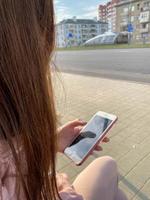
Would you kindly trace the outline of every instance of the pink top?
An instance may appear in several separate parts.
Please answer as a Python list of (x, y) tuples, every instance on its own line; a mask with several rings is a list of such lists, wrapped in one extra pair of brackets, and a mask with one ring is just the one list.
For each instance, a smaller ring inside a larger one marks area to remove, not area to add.
[[(16, 170), (13, 158), (13, 156), (10, 150), (9, 149), (8, 145), (4, 140), (0, 140), (0, 200), (18, 200), (18, 199), (25, 200), (25, 198), (23, 190), (20, 189), (19, 197), (17, 199), (16, 191), (17, 186), (16, 183)], [(76, 193), (74, 188), (70, 185), (71, 186), (64, 188), (62, 191), (60, 188), (60, 195), (63, 200), (83, 200), (82, 196)], [(24, 169), (24, 171), (26, 175), (25, 164), (25, 163), (23, 163), (22, 166)], [(61, 189), (61, 181), (63, 180), (58, 180), (59, 184), (58, 188), (60, 187)], [(20, 147), (19, 152), (22, 152), (22, 150)], [(26, 160), (24, 159), (22, 158), (22, 160)], [(58, 178), (59, 179), (59, 175)], [(23, 156), (23, 153), (22, 154)]]

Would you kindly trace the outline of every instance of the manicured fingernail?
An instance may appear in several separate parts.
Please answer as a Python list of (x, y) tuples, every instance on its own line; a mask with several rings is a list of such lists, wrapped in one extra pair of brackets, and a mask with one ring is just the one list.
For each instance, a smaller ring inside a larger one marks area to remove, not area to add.
[(79, 120), (80, 122), (85, 123), (86, 123), (84, 120), (80, 119)]

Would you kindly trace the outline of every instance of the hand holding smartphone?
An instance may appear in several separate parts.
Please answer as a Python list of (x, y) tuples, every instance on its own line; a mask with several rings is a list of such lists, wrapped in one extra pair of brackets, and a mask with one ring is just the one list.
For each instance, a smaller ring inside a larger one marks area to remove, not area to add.
[(77, 136), (70, 146), (66, 148), (64, 152), (66, 156), (70, 158), (71, 160), (75, 162), (76, 165), (81, 165), (98, 143), (103, 140), (103, 139), (109, 130), (117, 120), (117, 116), (100, 111), (96, 113), (87, 124), (81, 131), (79, 136)]

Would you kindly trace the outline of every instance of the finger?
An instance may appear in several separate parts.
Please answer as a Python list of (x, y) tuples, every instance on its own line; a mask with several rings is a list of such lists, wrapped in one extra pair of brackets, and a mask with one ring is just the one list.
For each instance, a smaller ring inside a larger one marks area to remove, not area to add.
[(106, 143), (110, 141), (111, 140), (107, 137), (105, 137), (102, 141), (102, 142)]
[(94, 150), (94, 151), (91, 152), (90, 155), (94, 155), (95, 153), (95, 151), (102, 151), (104, 149), (100, 146), (96, 146)]
[(83, 128), (85, 126), (79, 126), (74, 128), (74, 132), (75, 134), (79, 134)]
[(94, 150), (97, 151), (102, 151), (104, 149), (102, 147), (97, 145)]
[(82, 126), (87, 124), (88, 123), (80, 119), (76, 119), (76, 120), (70, 122), (70, 125), (73, 126), (78, 126), (82, 125)]

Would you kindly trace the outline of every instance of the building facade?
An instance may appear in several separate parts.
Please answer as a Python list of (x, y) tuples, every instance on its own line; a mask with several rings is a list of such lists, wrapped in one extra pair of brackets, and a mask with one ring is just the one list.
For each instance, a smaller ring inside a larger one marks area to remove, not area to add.
[(99, 5), (98, 12), (99, 20), (104, 21), (102, 22), (107, 22), (107, 5)]
[(129, 32), (131, 38), (131, 42), (136, 43), (150, 43), (150, 0), (120, 0), (116, 7), (117, 13), (117, 19), (116, 23), (117, 29), (118, 32), (122, 32), (126, 31)]
[(61, 21), (61, 22), (56, 25), (56, 36), (57, 40), (56, 42), (57, 47), (63, 48), (64, 47), (77, 46), (81, 45), (87, 41), (88, 40), (96, 36), (104, 33), (108, 31), (108, 24), (105, 22), (98, 21), (93, 19), (77, 19), (74, 17), (73, 19), (69, 19)]
[(116, 15), (117, 17), (116, 12), (116, 6), (119, 1), (120, 0), (111, 0), (113, 1), (109, 1), (107, 4), (103, 5), (100, 5), (99, 8), (98, 12), (99, 18), (99, 20), (103, 20), (101, 21), (106, 22), (108, 23), (108, 30), (114, 32), (116, 32)]

